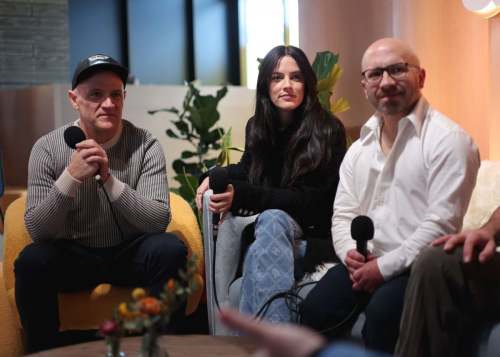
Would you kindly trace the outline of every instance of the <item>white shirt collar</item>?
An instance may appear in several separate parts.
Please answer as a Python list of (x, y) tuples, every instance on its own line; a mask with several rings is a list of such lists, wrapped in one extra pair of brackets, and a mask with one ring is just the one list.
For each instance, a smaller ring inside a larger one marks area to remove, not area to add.
[[(428, 102), (423, 95), (422, 95), (415, 106), (411, 113), (407, 116), (401, 119), (400, 123), (406, 120), (412, 123), (415, 127), (416, 132), (417, 136), (420, 136), (421, 129), (430, 107)], [(378, 110), (365, 124), (361, 129), (360, 138), (361, 143), (364, 143), (369, 136), (370, 138), (370, 134), (379, 136), (382, 123), (382, 115)]]

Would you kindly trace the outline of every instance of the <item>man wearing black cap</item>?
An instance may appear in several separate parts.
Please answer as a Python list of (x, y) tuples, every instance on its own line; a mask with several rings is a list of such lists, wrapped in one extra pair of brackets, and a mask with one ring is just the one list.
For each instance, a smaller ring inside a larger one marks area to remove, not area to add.
[[(158, 296), (168, 279), (177, 277), (179, 268), (185, 269), (188, 249), (176, 235), (165, 232), (171, 217), (165, 159), (162, 148), (156, 138), (145, 130), (136, 127), (121, 117), (123, 108), (128, 70), (109, 56), (97, 54), (84, 59), (78, 63), (69, 93), (70, 103), (81, 116), (77, 121), (45, 135), (36, 142), (30, 155), (28, 187), (25, 221), (33, 243), (24, 248), (15, 263), (16, 287), (16, 301), (22, 324), (27, 333), (27, 349), (30, 353), (58, 346), (61, 340), (57, 294), (78, 291), (106, 283), (123, 286), (148, 286), (152, 296)], [(64, 131), (72, 126), (79, 126), (87, 139), (73, 144), (76, 150), (69, 147), (65, 141)], [(171, 332), (181, 332), (185, 310), (181, 309), (172, 317)], [(100, 176), (103, 184), (101, 188), (94, 176)]]

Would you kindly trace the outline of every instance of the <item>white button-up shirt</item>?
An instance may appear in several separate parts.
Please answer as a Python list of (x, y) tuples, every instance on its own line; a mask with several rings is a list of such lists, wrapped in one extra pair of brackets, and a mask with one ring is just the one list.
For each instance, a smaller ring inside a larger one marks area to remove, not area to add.
[(360, 139), (354, 143), (348, 151), (340, 168), (340, 181), (335, 199), (332, 226), (333, 243), (337, 254), (345, 265), (346, 252), (357, 247), (350, 233), (351, 222), (357, 215), (367, 215), (373, 220), (375, 228), (374, 239), (368, 242), (368, 247), (377, 258), (377, 263), (383, 278), (387, 280), (399, 274), (411, 265), (421, 250), (442, 235), (459, 232), (475, 184), (480, 162), (478, 149), (471, 137), (454, 122), (430, 107), (423, 95), (411, 113), (399, 121), (397, 138), (388, 156), (384, 155), (380, 145), (380, 129), (383, 120), (380, 113), (374, 114), (362, 128)]

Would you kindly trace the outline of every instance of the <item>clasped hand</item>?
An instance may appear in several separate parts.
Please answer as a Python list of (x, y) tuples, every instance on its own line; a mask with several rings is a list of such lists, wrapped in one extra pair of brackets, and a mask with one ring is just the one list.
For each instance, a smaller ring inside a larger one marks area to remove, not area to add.
[(108, 159), (105, 151), (97, 142), (92, 139), (88, 139), (76, 144), (77, 149), (72, 156), (71, 162), (67, 169), (70, 174), (76, 179), (80, 181), (83, 181), (97, 173), (100, 175), (103, 182), (106, 182), (109, 176), (108, 169)]
[[(214, 213), (222, 213), (221, 219), (218, 224), (220, 225), (225, 219), (232, 205), (233, 200), (234, 196), (234, 190), (233, 185), (229, 184), (227, 189), (224, 193), (211, 195), (210, 198), (209, 210)], [(202, 200), (204, 192), (209, 189), (209, 177), (204, 179), (204, 180), (197, 190), (196, 197), (196, 203), (199, 211), (202, 212)]]
[(373, 294), (378, 287), (382, 285), (385, 281), (378, 266), (376, 257), (368, 251), (366, 261), (363, 255), (359, 253), (356, 249), (348, 250), (345, 260), (345, 264), (350, 276), (351, 281), (353, 281), (353, 289), (366, 291)]

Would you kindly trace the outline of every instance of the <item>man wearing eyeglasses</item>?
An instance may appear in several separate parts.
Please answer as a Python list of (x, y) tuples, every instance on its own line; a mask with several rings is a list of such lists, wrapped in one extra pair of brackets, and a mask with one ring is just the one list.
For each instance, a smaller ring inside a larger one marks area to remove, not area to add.
[[(431, 107), (421, 92), (427, 75), (417, 56), (409, 46), (400, 40), (388, 38), (376, 41), (366, 51), (362, 60), (362, 86), (366, 97), (377, 111), (362, 128), (360, 138), (347, 152), (340, 170), (340, 181), (335, 200), (332, 230), (333, 243), (337, 254), (343, 263), (329, 270), (307, 297), (300, 309), (303, 323), (321, 331), (327, 330), (330, 337), (339, 337), (350, 329), (361, 311), (365, 311), (366, 320), (362, 333), (366, 346), (393, 354), (397, 342), (405, 292), (409, 277), (409, 269), (421, 250), (438, 237), (460, 231), (462, 223), (475, 183), (480, 161), (478, 150), (472, 139), (455, 123)], [(350, 229), (352, 220), (359, 215), (366, 215), (374, 221), (374, 238), (368, 244), (369, 250), (366, 259), (356, 249), (356, 243), (351, 237)], [(341, 327), (331, 329), (335, 324)]]

